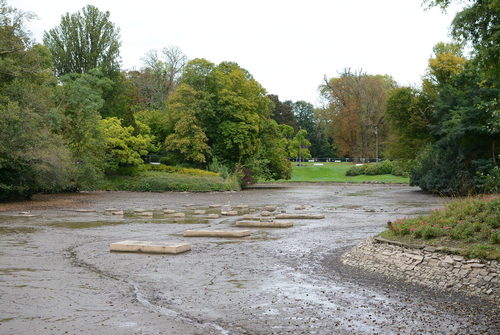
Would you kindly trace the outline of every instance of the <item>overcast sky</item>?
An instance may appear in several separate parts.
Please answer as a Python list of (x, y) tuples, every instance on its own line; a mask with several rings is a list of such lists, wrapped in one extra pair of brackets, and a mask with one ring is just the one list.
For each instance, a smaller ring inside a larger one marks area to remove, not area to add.
[(371, 74), (390, 74), (401, 85), (418, 84), (425, 71), (434, 44), (440, 41), (449, 41), (448, 32), (456, 7), (444, 14), (438, 9), (424, 10), (420, 0), (255, 0), (249, 1), (227, 0), (144, 0), (140, 1), (106, 0), (7, 0), (10, 6), (34, 12), (39, 17), (28, 25), (35, 39), (40, 42), (45, 31), (59, 24), (61, 15), (78, 11), (87, 4), (93, 4), (103, 11), (110, 11), (112, 21), (121, 29), (121, 46), (122, 67), (127, 69), (143, 67), (141, 59), (148, 50), (159, 49), (169, 45), (177, 45), (190, 58), (204, 58), (215, 63), (226, 60), (236, 62), (251, 73), (270, 93), (279, 95), (280, 100), (305, 100), (317, 105), (319, 101), (318, 88), (324, 75), (335, 76), (344, 68), (361, 69)]

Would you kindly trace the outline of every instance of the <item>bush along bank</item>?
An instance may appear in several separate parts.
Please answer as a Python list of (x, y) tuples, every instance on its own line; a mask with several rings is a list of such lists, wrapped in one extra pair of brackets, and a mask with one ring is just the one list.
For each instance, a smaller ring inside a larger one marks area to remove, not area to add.
[(115, 174), (107, 176), (97, 187), (97, 189), (113, 191), (138, 191), (147, 192), (182, 191), (199, 192), (222, 191), (241, 190), (240, 183), (238, 176), (231, 174), (224, 177), (215, 172), (196, 169), (162, 165), (146, 165), (132, 168), (123, 168)]

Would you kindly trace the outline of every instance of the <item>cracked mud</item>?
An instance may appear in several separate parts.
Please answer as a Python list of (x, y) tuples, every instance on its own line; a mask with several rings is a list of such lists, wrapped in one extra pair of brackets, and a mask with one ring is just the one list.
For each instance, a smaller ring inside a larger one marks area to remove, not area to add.
[[(100, 192), (38, 196), (31, 202), (0, 204), (0, 334), (337, 334), (499, 334), (498, 307), (478, 299), (434, 290), (372, 274), (340, 264), (338, 257), (349, 248), (385, 229), (385, 221), (412, 215), (424, 214), (449, 200), (425, 194), (407, 186), (370, 185), (294, 184), (260, 187), (240, 192), (195, 194), (187, 193), (150, 193)], [(261, 211), (266, 205), (274, 205), (288, 213), (325, 214), (324, 220), (294, 220), (294, 227), (283, 229), (252, 228), (252, 235), (241, 239), (221, 238), (183, 238), (182, 233), (186, 229), (228, 228), (245, 212)], [(177, 255), (157, 255), (109, 252), (109, 243), (130, 239), (192, 243), (192, 251)], [(209, 208), (214, 204), (229, 204), (235, 209), (238, 204), (250, 205), (235, 216), (207, 220), (207, 214), (220, 213), (220, 208)], [(163, 214), (163, 207), (186, 213), (186, 219), (176, 219)], [(133, 211), (140, 208), (154, 213), (152, 217), (139, 216)], [(124, 210), (124, 215), (110, 215), (108, 208)], [(295, 211), (296, 205), (305, 205), (305, 210)], [(206, 215), (196, 214), (194, 210), (206, 210)]]

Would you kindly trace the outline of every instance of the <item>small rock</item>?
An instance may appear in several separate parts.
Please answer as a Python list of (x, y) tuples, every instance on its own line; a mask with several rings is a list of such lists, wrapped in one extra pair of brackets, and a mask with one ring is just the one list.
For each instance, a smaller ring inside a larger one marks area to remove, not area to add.
[(206, 214), (206, 210), (196, 210), (195, 209), (194, 214), (198, 215), (201, 215)]
[(176, 211), (171, 209), (165, 209), (164, 212), (164, 214), (172, 214), (176, 213)]
[(110, 213), (113, 215), (124, 215), (124, 211), (120, 210), (121, 211), (114, 211)]
[(269, 216), (273, 215), (272, 214), (270, 211), (263, 210), (265, 211), (263, 211), (259, 214), (264, 217)]
[(184, 218), (186, 216), (185, 213), (179, 212), (180, 213), (175, 213), (174, 212), (173, 217), (178, 218)]
[(264, 211), (272, 212), (276, 211), (276, 209), (277, 207), (272, 205), (268, 205), (264, 207)]
[(304, 210), (306, 207), (303, 205), (297, 205), (296, 207), (295, 205), (295, 210)]
[(216, 219), (220, 217), (218, 214), (209, 214), (206, 216), (210, 219)]

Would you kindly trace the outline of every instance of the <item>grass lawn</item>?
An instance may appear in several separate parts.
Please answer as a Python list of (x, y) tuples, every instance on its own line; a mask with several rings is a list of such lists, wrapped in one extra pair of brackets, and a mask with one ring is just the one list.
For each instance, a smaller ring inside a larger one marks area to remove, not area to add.
[(289, 180), (281, 180), (278, 182), (348, 182), (353, 183), (370, 182), (393, 183), (409, 183), (409, 178), (390, 175), (380, 175), (370, 176), (366, 175), (352, 176), (346, 176), (345, 174), (348, 169), (354, 165), (351, 163), (319, 163), (323, 166), (318, 166), (313, 163), (301, 163), (305, 166), (299, 166), (294, 162), (292, 162), (292, 178)]

